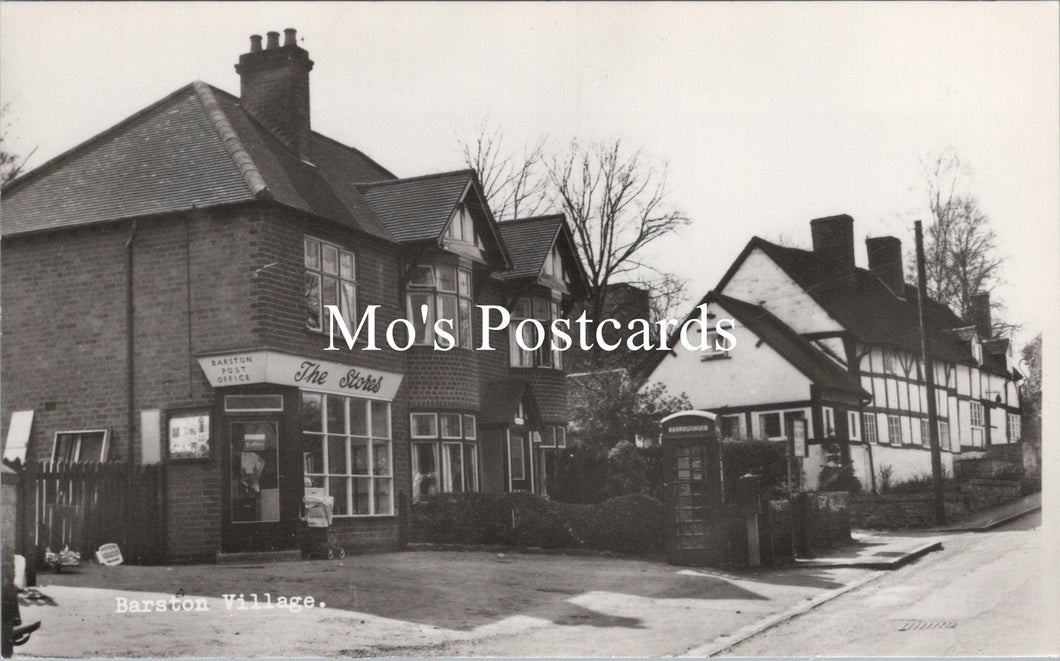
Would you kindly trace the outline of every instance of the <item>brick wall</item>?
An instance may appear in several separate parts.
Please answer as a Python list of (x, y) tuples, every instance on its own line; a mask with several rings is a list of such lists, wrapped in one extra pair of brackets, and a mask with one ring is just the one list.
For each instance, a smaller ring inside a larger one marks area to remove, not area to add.
[(217, 462), (204, 463), (172, 464), (167, 465), (167, 555), (170, 562), (213, 561), (220, 550), (220, 539), (221, 529), (220, 468)]
[(526, 380), (531, 386), (545, 424), (556, 424), (565, 425), (568, 421), (567, 378), (565, 372), (546, 368), (519, 369), (515, 367), (512, 371), (513, 378)]
[(409, 396), (409, 406), (413, 409), (456, 409), (478, 411), (480, 407), (479, 368), (478, 352), (459, 348), (448, 352), (435, 351), (432, 347), (413, 347), (407, 352), (408, 370), (406, 378)]

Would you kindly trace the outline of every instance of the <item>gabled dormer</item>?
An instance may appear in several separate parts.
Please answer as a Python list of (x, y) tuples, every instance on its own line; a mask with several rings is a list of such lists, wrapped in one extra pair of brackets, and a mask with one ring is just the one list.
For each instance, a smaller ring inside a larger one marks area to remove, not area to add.
[(574, 299), (584, 298), (588, 291), (588, 280), (580, 261), (572, 234), (562, 214), (557, 214), (505, 221), (498, 224), (501, 236), (511, 256), (514, 267), (498, 276), (517, 287), (529, 288), (535, 285), (548, 289), (559, 297)]

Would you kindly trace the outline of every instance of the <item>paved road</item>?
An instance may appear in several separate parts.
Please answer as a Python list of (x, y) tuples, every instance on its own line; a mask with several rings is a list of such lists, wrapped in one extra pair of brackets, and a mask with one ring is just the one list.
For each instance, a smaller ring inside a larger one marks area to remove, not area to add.
[(1042, 578), (1049, 569), (1045, 562), (1040, 511), (992, 532), (956, 534), (945, 538), (943, 551), (933, 553), (911, 565), (887, 575), (722, 652), (723, 656), (844, 656), (1029, 655), (1058, 652), (1056, 602)]

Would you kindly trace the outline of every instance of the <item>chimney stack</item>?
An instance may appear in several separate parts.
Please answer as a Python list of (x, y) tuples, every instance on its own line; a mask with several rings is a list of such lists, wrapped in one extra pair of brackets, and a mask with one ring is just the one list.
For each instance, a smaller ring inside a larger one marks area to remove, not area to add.
[(814, 254), (832, 262), (835, 268), (828, 276), (839, 279), (845, 276), (852, 276), (841, 281), (850, 286), (854, 284), (853, 276), (855, 265), (853, 233), (853, 218), (845, 214), (811, 220), (811, 231)]
[(866, 238), (866, 245), (869, 263), (869, 270), (883, 281), (891, 291), (900, 297), (905, 298), (905, 284), (901, 243), (900, 239), (892, 236)]
[(987, 340), (992, 339), (993, 335), (990, 300), (990, 296), (989, 292), (979, 292), (971, 297), (970, 302), (969, 317), (966, 322), (973, 324), (981, 340)]
[(307, 51), (297, 45), (296, 31), (290, 27), (285, 31), (285, 43), (280, 47), (279, 32), (268, 31), (266, 49), (261, 49), (261, 35), (251, 35), (251, 50), (239, 57), (239, 62), (235, 67), (241, 82), (240, 105), (302, 159), (311, 161), (310, 146), (311, 135), (310, 114), (309, 73), (313, 66)]

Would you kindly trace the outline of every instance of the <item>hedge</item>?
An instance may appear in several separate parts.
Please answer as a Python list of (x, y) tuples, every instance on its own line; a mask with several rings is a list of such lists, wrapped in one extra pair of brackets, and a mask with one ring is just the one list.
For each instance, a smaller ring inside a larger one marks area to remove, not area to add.
[(416, 542), (497, 545), (548, 548), (582, 548), (623, 553), (646, 554), (660, 550), (664, 544), (664, 507), (660, 502), (644, 495), (628, 495), (612, 498), (598, 504), (570, 504), (549, 500), (527, 493), (506, 493), (500, 494), (469, 493), (465, 494), (436, 494), (412, 505), (410, 509), (409, 541)]

